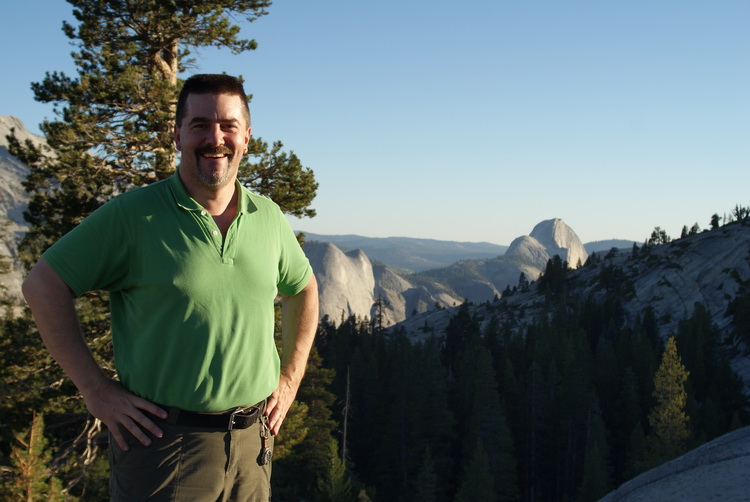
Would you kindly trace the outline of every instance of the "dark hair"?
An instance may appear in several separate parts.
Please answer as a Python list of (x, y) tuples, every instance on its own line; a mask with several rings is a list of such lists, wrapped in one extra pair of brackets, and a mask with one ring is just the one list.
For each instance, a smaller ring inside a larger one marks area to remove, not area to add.
[(245, 91), (242, 82), (236, 77), (224, 74), (197, 74), (187, 79), (184, 84), (180, 92), (177, 103), (176, 112), (176, 123), (179, 128), (186, 113), (187, 101), (188, 94), (226, 94), (239, 96), (244, 105), (243, 110), (243, 116), (250, 127), (250, 114)]

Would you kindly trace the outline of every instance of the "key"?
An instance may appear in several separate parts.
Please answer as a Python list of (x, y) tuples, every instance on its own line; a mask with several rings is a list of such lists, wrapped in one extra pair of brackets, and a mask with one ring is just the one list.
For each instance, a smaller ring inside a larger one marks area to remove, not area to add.
[(271, 462), (272, 452), (269, 446), (269, 439), (270, 431), (268, 427), (268, 417), (264, 415), (260, 417), (260, 433), (261, 447), (260, 452), (257, 458), (257, 462), (259, 466), (263, 466), (267, 465)]

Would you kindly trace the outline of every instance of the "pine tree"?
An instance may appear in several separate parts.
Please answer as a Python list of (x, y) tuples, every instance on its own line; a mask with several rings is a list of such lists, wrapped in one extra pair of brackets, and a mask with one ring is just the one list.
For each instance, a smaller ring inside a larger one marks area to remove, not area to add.
[(576, 500), (583, 502), (598, 500), (612, 489), (607, 459), (608, 451), (605, 426), (601, 414), (595, 405), (589, 411), (589, 422), (587, 436), (586, 454), (584, 463), (583, 478)]
[(686, 442), (690, 435), (688, 424), (689, 418), (685, 412), (687, 401), (687, 393), (685, 389), (685, 383), (689, 375), (682, 362), (677, 352), (677, 345), (674, 337), (669, 337), (661, 363), (654, 378), (654, 396), (656, 403), (649, 414), (648, 421), (651, 428), (650, 441), (651, 449), (648, 460), (653, 466), (675, 457), (684, 452)]
[(466, 347), (479, 339), (481, 335), (481, 331), (478, 320), (471, 312), (469, 302), (464, 302), (458, 309), (455, 315), (451, 318), (445, 331), (445, 341), (443, 352), (445, 365), (451, 373), (458, 353)]
[(334, 444), (330, 444), (328, 454), (328, 469), (319, 475), (317, 483), (318, 497), (321, 502), (347, 502), (352, 500), (352, 489), (351, 482), (346, 473), (346, 466), (339, 456)]
[(34, 414), (29, 432), (16, 437), (18, 445), (12, 446), (11, 461), (14, 472), (14, 478), (11, 484), (6, 488), (7, 493), (3, 494), (9, 500), (23, 500), (28, 502), (41, 501), (51, 502), (63, 500), (61, 483), (50, 471), (49, 465), (51, 454), (47, 447), (48, 442), (44, 435), (44, 423), (42, 415)]
[(453, 502), (473, 502), (477, 501), (488, 502), (493, 502), (497, 500), (495, 492), (494, 482), (490, 470), (489, 461), (485, 450), (481, 442), (477, 441), (471, 451), (471, 455), (466, 463), (460, 488), (455, 497)]
[[(627, 367), (623, 372), (618, 385), (617, 398), (609, 419), (611, 434), (610, 451), (617, 453), (612, 456), (613, 473), (615, 485), (622, 483), (626, 478), (629, 467), (629, 459), (633, 457), (632, 431), (637, 428), (642, 431), (640, 425), (641, 416), (640, 399), (638, 393), (637, 380), (631, 368)], [(640, 456), (642, 452), (638, 451), (635, 456)]]
[(416, 479), (416, 491), (415, 489), (416, 500), (423, 502), (435, 502), (437, 499), (437, 480), (435, 472), (435, 467), (429, 447), (427, 447), (422, 458), (422, 463)]
[[(375, 484), (375, 478), (374, 473), (378, 466), (378, 461), (372, 453), (378, 446), (380, 440), (379, 433), (383, 426), (384, 415), (387, 407), (382, 406), (382, 399), (387, 393), (383, 381), (384, 376), (380, 366), (383, 359), (380, 355), (383, 342), (382, 338), (375, 339), (369, 338), (364, 341), (363, 345), (355, 350), (351, 357), (351, 414), (349, 423), (347, 451), (357, 468), (359, 474), (366, 483)], [(351, 336), (340, 334), (336, 336)]]
[[(297, 395), (297, 400), (305, 409), (305, 414), (297, 428), (285, 421), (281, 434), (297, 434), (303, 438), (297, 444), (285, 445), (287, 449), (282, 459), (274, 465), (274, 492), (284, 492), (307, 498), (314, 494), (319, 479), (332, 479), (331, 454), (338, 451), (338, 443), (332, 434), (337, 424), (331, 417), (330, 407), (336, 398), (328, 389), (333, 378), (333, 370), (324, 368), (317, 350), (314, 346), (308, 361), (306, 373)], [(300, 431), (299, 426), (305, 430)]]
[(653, 230), (651, 235), (647, 242), (648, 246), (653, 246), (657, 245), (666, 244), (672, 241), (672, 239), (666, 232), (666, 231), (657, 226)]
[[(466, 417), (455, 431), (464, 439), (464, 448), (471, 448), (477, 441), (482, 444), (488, 459), (488, 469), (494, 480), (497, 491), (496, 496), (497, 500), (516, 500), (518, 496), (514, 442), (511, 436), (505, 412), (502, 408), (497, 384), (489, 350), (482, 345), (472, 344), (459, 354), (456, 361), (455, 375), (456, 379), (453, 409), (462, 410)], [(473, 451), (462, 451), (464, 458), (469, 458)]]
[[(10, 151), (32, 169), (25, 185), (32, 195), (26, 217), (31, 226), (22, 246), (26, 262), (34, 262), (41, 252), (97, 207), (117, 193), (167, 177), (174, 172), (176, 160), (172, 131), (180, 73), (196, 65), (190, 55), (192, 50), (210, 46), (228, 49), (236, 54), (257, 48), (256, 41), (239, 38), (240, 27), (233, 22), (238, 17), (251, 22), (265, 14), (270, 0), (199, 0), (166, 2), (159, 0), (124, 2), (113, 0), (70, 0), (77, 24), (63, 23), (63, 31), (78, 47), (72, 55), (79, 75), (73, 77), (57, 72), (47, 73), (43, 81), (32, 85), (36, 101), (54, 104), (58, 120), (44, 122), (40, 126), (50, 150), (39, 150), (29, 143), (23, 145), (11, 140)], [(314, 211), (308, 207), (317, 187), (311, 171), (303, 169), (296, 155), (283, 153), (279, 142), (270, 147), (260, 139), (253, 139), (249, 147), (250, 153), (259, 157), (257, 164), (243, 163), (240, 181), (275, 200), (284, 211), (299, 216), (314, 216)]]
[(647, 438), (640, 423), (638, 423), (631, 432), (629, 440), (630, 445), (626, 459), (626, 470), (624, 476), (626, 480), (636, 476), (650, 467), (646, 464), (645, 460), (647, 453)]
[(521, 272), (519, 276), (518, 283), (518, 290), (524, 292), (528, 291), (530, 285), (529, 282), (528, 278), (524, 272)]
[(713, 321), (710, 312), (703, 304), (696, 302), (691, 318), (680, 321), (675, 339), (679, 344), (681, 360), (690, 373), (691, 386), (694, 390), (695, 398), (702, 402), (710, 392), (710, 388), (716, 377), (717, 369), (720, 364), (719, 350), (721, 335)]
[(542, 488), (544, 477), (543, 466), (545, 462), (545, 437), (550, 426), (548, 416), (549, 400), (548, 391), (551, 387), (547, 381), (538, 362), (534, 359), (527, 369), (524, 382), (525, 392), (519, 432), (520, 432), (519, 471), (524, 489), (523, 498), (529, 500), (535, 500), (542, 495)]
[(307, 427), (307, 421), (309, 414), (309, 407), (303, 402), (296, 400), (292, 405), (284, 419), (282, 432), (274, 438), (273, 453), (273, 461), (279, 461), (291, 455), (294, 451), (294, 447), (303, 441), (306, 437), (309, 431), (309, 427)]
[(577, 500), (584, 502), (599, 500), (602, 496), (607, 494), (611, 489), (608, 479), (608, 475), (606, 471), (606, 459), (600, 450), (599, 443), (595, 442), (588, 451), (584, 471), (584, 476), (582, 484), (580, 488)]
[(388, 342), (386, 356), (381, 361), (384, 366), (383, 380), (379, 389), (379, 404), (388, 403), (383, 409), (379, 427), (364, 433), (375, 434), (373, 451), (360, 451), (359, 455), (370, 455), (374, 463), (374, 471), (379, 489), (379, 496), (387, 500), (396, 500), (401, 494), (408, 493), (409, 485), (419, 468), (425, 445), (422, 441), (416, 442), (415, 434), (426, 432), (417, 430), (418, 425), (427, 424), (419, 410), (422, 398), (415, 389), (416, 367), (421, 367), (418, 353), (406, 338), (400, 337)]
[(448, 404), (448, 387), (445, 367), (440, 363), (439, 344), (436, 340), (432, 339), (424, 343), (416, 345), (411, 364), (409, 386), (414, 402), (414, 410), (409, 427), (410, 431), (407, 448), (411, 447), (414, 451), (410, 453), (410, 477), (414, 478), (415, 474), (420, 472), (424, 466), (424, 457), (420, 452), (429, 450), (431, 463), (436, 479), (436, 499), (441, 501), (452, 480), (450, 475), (454, 470), (454, 459), (451, 455), (451, 442), (455, 435), (455, 418)]
[(548, 298), (556, 298), (561, 299), (565, 289), (565, 282), (569, 268), (567, 262), (564, 262), (559, 255), (555, 255), (553, 258), (549, 259), (544, 272), (537, 281), (538, 292), (546, 294)]

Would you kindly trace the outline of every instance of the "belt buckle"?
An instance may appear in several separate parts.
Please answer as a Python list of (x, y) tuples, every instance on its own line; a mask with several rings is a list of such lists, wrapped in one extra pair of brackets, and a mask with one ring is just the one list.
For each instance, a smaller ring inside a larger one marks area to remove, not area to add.
[(236, 408), (230, 413), (228, 427), (228, 431), (232, 431), (236, 422), (236, 415), (245, 413), (251, 410), (256, 407), (250, 406), (240, 407)]

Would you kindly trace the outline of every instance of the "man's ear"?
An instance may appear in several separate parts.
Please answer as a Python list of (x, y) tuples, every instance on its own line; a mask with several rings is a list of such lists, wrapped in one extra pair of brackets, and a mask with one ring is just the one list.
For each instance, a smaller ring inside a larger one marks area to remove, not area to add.
[(175, 146), (178, 151), (181, 151), (180, 132), (180, 130), (176, 123), (173, 130), (173, 135)]
[(249, 140), (251, 137), (251, 133), (252, 129), (250, 126), (247, 131), (246, 135), (244, 139), (245, 148), (244, 149), (244, 153), (248, 153), (248, 148)]

